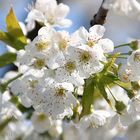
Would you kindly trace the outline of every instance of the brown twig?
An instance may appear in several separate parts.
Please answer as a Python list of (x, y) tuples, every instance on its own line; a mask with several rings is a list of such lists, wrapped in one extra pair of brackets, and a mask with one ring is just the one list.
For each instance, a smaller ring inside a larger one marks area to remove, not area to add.
[(61, 0), (57, 0), (57, 3), (61, 3), (63, 1)]
[(103, 0), (101, 5), (98, 11), (93, 17), (93, 18), (90, 22), (91, 27), (92, 26), (96, 24), (104, 25), (103, 24), (105, 23), (108, 11), (108, 9), (105, 9), (103, 6), (103, 5), (105, 1), (106, 0)]
[(36, 22), (35, 23), (35, 27), (32, 31), (28, 32), (27, 37), (32, 40), (38, 35), (38, 32), (39, 30), (42, 26)]

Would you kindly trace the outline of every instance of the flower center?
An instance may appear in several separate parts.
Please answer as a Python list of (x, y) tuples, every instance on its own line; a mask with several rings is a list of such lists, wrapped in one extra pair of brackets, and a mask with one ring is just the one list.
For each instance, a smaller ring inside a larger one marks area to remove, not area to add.
[(75, 62), (69, 62), (67, 63), (66, 63), (65, 67), (68, 72), (72, 73), (76, 68)]
[(86, 44), (90, 47), (92, 47), (97, 43), (95, 41), (89, 40), (88, 41)]
[(127, 71), (126, 69), (124, 73), (122, 73), (122, 77), (125, 81), (129, 81), (129, 78), (132, 74), (131, 70), (127, 69)]
[(125, 74), (122, 75), (122, 76), (125, 81), (128, 81), (129, 79), (129, 75)]
[(47, 117), (44, 113), (40, 114), (39, 113), (37, 120), (40, 122), (44, 121), (48, 118)]
[(85, 63), (88, 62), (91, 58), (92, 57), (89, 52), (85, 51), (80, 55), (80, 60)]
[(38, 81), (36, 80), (29, 80), (29, 82), (30, 88), (34, 89), (38, 83)]
[(58, 88), (56, 91), (56, 94), (54, 95), (58, 96), (63, 97), (61, 96), (66, 96), (65, 92), (66, 94), (66, 90), (65, 89), (61, 87), (62, 88)]
[(66, 49), (68, 45), (68, 41), (65, 39), (61, 39), (61, 41), (59, 43), (59, 49), (61, 50), (65, 50)]
[(50, 44), (50, 42), (48, 41), (44, 42), (46, 41), (42, 42), (40, 42), (35, 44), (37, 49), (37, 51), (41, 52), (42, 51), (46, 49), (46, 47), (47, 49)]
[(45, 60), (43, 59), (36, 59), (34, 63), (34, 67), (38, 69), (42, 69), (45, 65)]
[(55, 21), (53, 16), (50, 16), (50, 18), (49, 16), (47, 20), (50, 25), (54, 25)]

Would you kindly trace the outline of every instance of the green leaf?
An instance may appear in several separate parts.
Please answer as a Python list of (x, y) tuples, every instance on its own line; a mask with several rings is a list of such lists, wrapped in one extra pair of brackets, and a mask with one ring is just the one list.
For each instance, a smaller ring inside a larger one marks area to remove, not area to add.
[(12, 8), (11, 8), (6, 18), (7, 30), (7, 32), (0, 31), (0, 40), (9, 45), (17, 50), (24, 49), (24, 47), (27, 43), (27, 39), (24, 35), (21, 28), (15, 15)]
[(0, 56), (0, 67), (2, 67), (6, 65), (10, 64), (16, 60), (16, 55), (17, 54), (8, 52)]
[(111, 60), (109, 60), (109, 61), (105, 67), (103, 68), (106, 70), (110, 69), (112, 66), (112, 64), (113, 66), (115, 62), (120, 53), (114, 53), (116, 54), (112, 54)]
[(82, 100), (82, 104), (83, 110), (82, 108), (81, 118), (83, 116), (91, 113), (91, 106), (93, 103), (93, 98), (95, 86), (93, 79), (88, 79), (86, 80), (85, 81), (84, 90)]
[(13, 36), (17, 37), (22, 43), (27, 43), (27, 40), (23, 33), (21, 28), (16, 17), (12, 8), (11, 8), (6, 18), (7, 28), (8, 33)]
[(19, 37), (15, 37), (6, 32), (4, 32), (0, 31), (0, 40), (12, 47), (16, 49), (17, 50), (23, 49), (26, 44), (26, 43), (21, 42), (18, 38)]

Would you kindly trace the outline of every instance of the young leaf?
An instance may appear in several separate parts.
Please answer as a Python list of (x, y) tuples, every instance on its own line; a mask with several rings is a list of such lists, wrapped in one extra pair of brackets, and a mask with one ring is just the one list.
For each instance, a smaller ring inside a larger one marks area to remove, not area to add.
[(7, 30), (9, 34), (16, 37), (23, 43), (27, 43), (27, 40), (22, 31), (17, 19), (12, 8), (11, 8), (6, 18)]
[(18, 38), (11, 35), (9, 33), (0, 31), (0, 40), (4, 42), (10, 46), (16, 49), (17, 50), (23, 49), (26, 44), (20, 41)]
[(93, 100), (94, 90), (95, 87), (93, 79), (89, 79), (85, 80), (84, 90), (82, 100), (82, 104), (83, 110), (82, 108), (81, 118), (83, 116), (91, 113), (91, 105), (93, 104)]
[(17, 54), (8, 52), (0, 56), (0, 67), (2, 67), (6, 65), (10, 64), (16, 60), (16, 55)]
[(27, 43), (27, 40), (23, 33), (21, 28), (15, 15), (14, 14), (12, 7), (6, 18), (7, 30), (7, 32), (0, 31), (0, 40), (9, 45), (17, 50), (24, 49), (24, 47)]

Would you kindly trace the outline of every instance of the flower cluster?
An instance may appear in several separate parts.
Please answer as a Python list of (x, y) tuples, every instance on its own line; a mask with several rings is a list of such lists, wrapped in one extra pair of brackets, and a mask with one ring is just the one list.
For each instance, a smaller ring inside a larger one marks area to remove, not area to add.
[(119, 72), (120, 79), (125, 82), (134, 81), (139, 81), (140, 79), (140, 75), (139, 71), (140, 69), (140, 49), (138, 49), (132, 52), (132, 54), (128, 57), (127, 62), (127, 63), (122, 66)]
[[(83, 27), (81, 27), (73, 33), (70, 33), (61, 28), (70, 26), (72, 22), (68, 19), (66, 17), (69, 11), (69, 7), (63, 3), (57, 4), (56, 0), (36, 0), (36, 3), (29, 6), (28, 8), (29, 12), (25, 22), (27, 23), (25, 27), (21, 23), (18, 27), (18, 23), (12, 12), (8, 13), (7, 22), (11, 14), (15, 21), (11, 31), (8, 23), (7, 35), (4, 31), (4, 34), (7, 38), (12, 37), (15, 39), (14, 45), (8, 39), (8, 49), (10, 52), (0, 57), (0, 60), (7, 60), (6, 57), (10, 56), (13, 60), (6, 61), (6, 64), (12, 62), (19, 69), (15, 72), (8, 72), (0, 82), (0, 140), (16, 140), (20, 139), (25, 140), (45, 140), (49, 139), (80, 140), (112, 140), (118, 137), (123, 136), (128, 139), (132, 137), (130, 135), (135, 129), (135, 125), (139, 131), (140, 111), (140, 86), (139, 82), (140, 78), (140, 50), (138, 47), (138, 42), (134, 41), (128, 44), (121, 45), (114, 47), (114, 43), (109, 38), (103, 38), (105, 31), (105, 27), (101, 25), (94, 25), (88, 30)], [(127, 14), (131, 12), (133, 8), (137, 8), (135, 14), (139, 12), (139, 3), (135, 0), (130, 1), (126, 0), (122, 1), (118, 0), (114, 1), (106, 0), (103, 6), (107, 8), (110, 6)], [(126, 46), (127, 45), (134, 50), (127, 53), (113, 52), (115, 48)], [(36, 35), (31, 41), (32, 38), (26, 38), (29, 33), (33, 32), (37, 25), (41, 26)], [(127, 54), (128, 56), (126, 64), (120, 65), (116, 64), (116, 58), (125, 58)], [(15, 30), (20, 37), (16, 36), (16, 40), (12, 34), (15, 26), (17, 26)], [(138, 132), (135, 136), (134, 140), (140, 137)], [(23, 34), (20, 25), (22, 25), (24, 30)], [(19, 48), (19, 44), (24, 47)]]
[(135, 17), (139, 18), (140, 8), (140, 3), (136, 0), (122, 0), (124, 1), (120, 0), (105, 0), (104, 5), (103, 4), (104, 8), (109, 9), (111, 8), (112, 9), (117, 13), (123, 15), (125, 15), (131, 17)]
[(94, 74), (102, 71), (104, 66), (101, 62), (106, 62), (106, 58), (104, 54), (113, 51), (113, 42), (108, 39), (102, 39), (105, 30), (104, 26), (96, 25), (89, 29), (89, 33), (83, 26), (81, 28), (71, 35), (65, 31), (57, 31), (50, 27), (42, 27), (39, 31), (39, 35), (31, 42), (26, 46), (25, 45), (25, 50), (20, 50), (18, 53), (17, 60), (20, 65), (25, 65), (26, 69), (22, 77), (14, 81), (11, 86), (11, 90), (14, 94), (19, 96), (23, 105), (27, 107), (33, 106), (35, 110), (40, 112), (44, 112), (48, 115), (54, 118), (63, 118), (66, 116), (72, 116), (72, 107), (76, 107), (78, 102), (73, 93), (75, 87), (84, 86), (84, 80), (88, 78)]
[(27, 24), (27, 30), (29, 31), (33, 29), (34, 27), (35, 29), (35, 22), (36, 20), (39, 24), (43, 25), (47, 25), (46, 26), (48, 25), (54, 27), (68, 27), (72, 24), (71, 20), (65, 18), (69, 12), (69, 7), (66, 5), (62, 3), (61, 4), (57, 4), (56, 0), (37, 0), (35, 4), (31, 5), (29, 5), (28, 10), (30, 11), (28, 15), (26, 20)]

